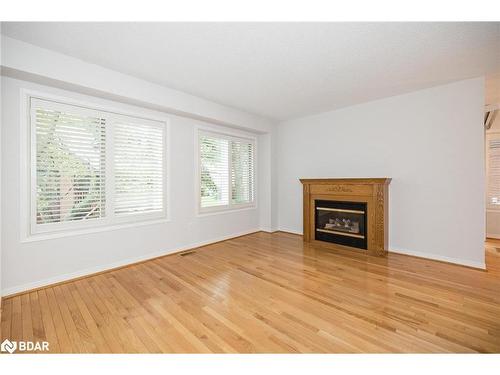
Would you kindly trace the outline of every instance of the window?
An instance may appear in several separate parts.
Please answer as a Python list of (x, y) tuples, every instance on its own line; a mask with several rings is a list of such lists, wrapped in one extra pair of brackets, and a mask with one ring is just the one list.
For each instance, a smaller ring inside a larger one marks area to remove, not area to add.
[(255, 144), (254, 140), (204, 131), (200, 131), (198, 140), (199, 150), (199, 212), (207, 212), (225, 209), (248, 207), (254, 204), (255, 195), (254, 176)]
[(487, 148), (487, 208), (490, 209), (500, 210), (500, 133), (489, 133), (486, 138)]
[(30, 98), (31, 120), (31, 234), (42, 233), (166, 217), (165, 190), (165, 123), (112, 113), (43, 99)]

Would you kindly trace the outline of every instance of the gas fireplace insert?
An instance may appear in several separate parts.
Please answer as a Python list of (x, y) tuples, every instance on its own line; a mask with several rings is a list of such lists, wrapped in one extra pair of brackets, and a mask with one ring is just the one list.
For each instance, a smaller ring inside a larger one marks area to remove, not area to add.
[(342, 245), (354, 247), (367, 250), (367, 205), (363, 202), (354, 202), (323, 200), (315, 200), (315, 231), (314, 235), (316, 240), (325, 241)]

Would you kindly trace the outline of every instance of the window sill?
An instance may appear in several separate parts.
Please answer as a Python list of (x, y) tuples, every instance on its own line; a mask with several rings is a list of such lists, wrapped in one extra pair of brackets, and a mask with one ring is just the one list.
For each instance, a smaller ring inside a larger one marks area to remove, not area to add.
[(76, 236), (95, 233), (119, 230), (128, 228), (145, 226), (150, 225), (163, 224), (169, 222), (170, 220), (166, 218), (156, 219), (144, 221), (136, 222), (131, 222), (120, 224), (116, 224), (98, 227), (94, 227), (90, 228), (75, 230), (69, 230), (58, 232), (45, 233), (35, 234), (31, 234), (26, 237), (22, 238), (20, 242), (25, 243), (35, 242), (60, 238)]
[(196, 216), (199, 217), (214, 216), (212, 215), (226, 214), (239, 212), (253, 210), (257, 209), (257, 205), (253, 204), (255, 205), (250, 205), (241, 207), (227, 208), (228, 207), (220, 208), (216, 208), (206, 211), (201, 211), (200, 213), (199, 208)]

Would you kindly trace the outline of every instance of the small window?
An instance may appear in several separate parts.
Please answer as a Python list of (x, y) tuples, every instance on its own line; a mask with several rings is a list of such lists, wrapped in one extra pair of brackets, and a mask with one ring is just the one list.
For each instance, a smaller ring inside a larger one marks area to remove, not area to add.
[(248, 207), (254, 205), (255, 195), (254, 176), (255, 144), (254, 140), (203, 131), (199, 132), (199, 207), (200, 212), (207, 212), (227, 209)]
[(486, 136), (487, 150), (487, 208), (489, 209), (500, 210), (500, 133), (491, 133)]
[(165, 191), (165, 123), (112, 113), (43, 99), (30, 98), (32, 144), (31, 149), (32, 176), (31, 181), (31, 234), (35, 234), (108, 225), (166, 217)]

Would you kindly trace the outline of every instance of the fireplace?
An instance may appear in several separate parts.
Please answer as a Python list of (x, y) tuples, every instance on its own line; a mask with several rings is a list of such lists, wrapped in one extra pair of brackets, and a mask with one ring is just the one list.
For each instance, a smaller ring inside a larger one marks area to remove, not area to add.
[(321, 248), (325, 247), (350, 249), (363, 252), (369, 255), (382, 256), (386, 255), (388, 244), (388, 199), (390, 178), (324, 178), (322, 179), (301, 179), (303, 186), (303, 238), (305, 242), (317, 242), (322, 244)]
[(328, 200), (315, 200), (315, 239), (366, 250), (367, 248), (367, 207), (366, 203), (360, 202), (334, 201)]

